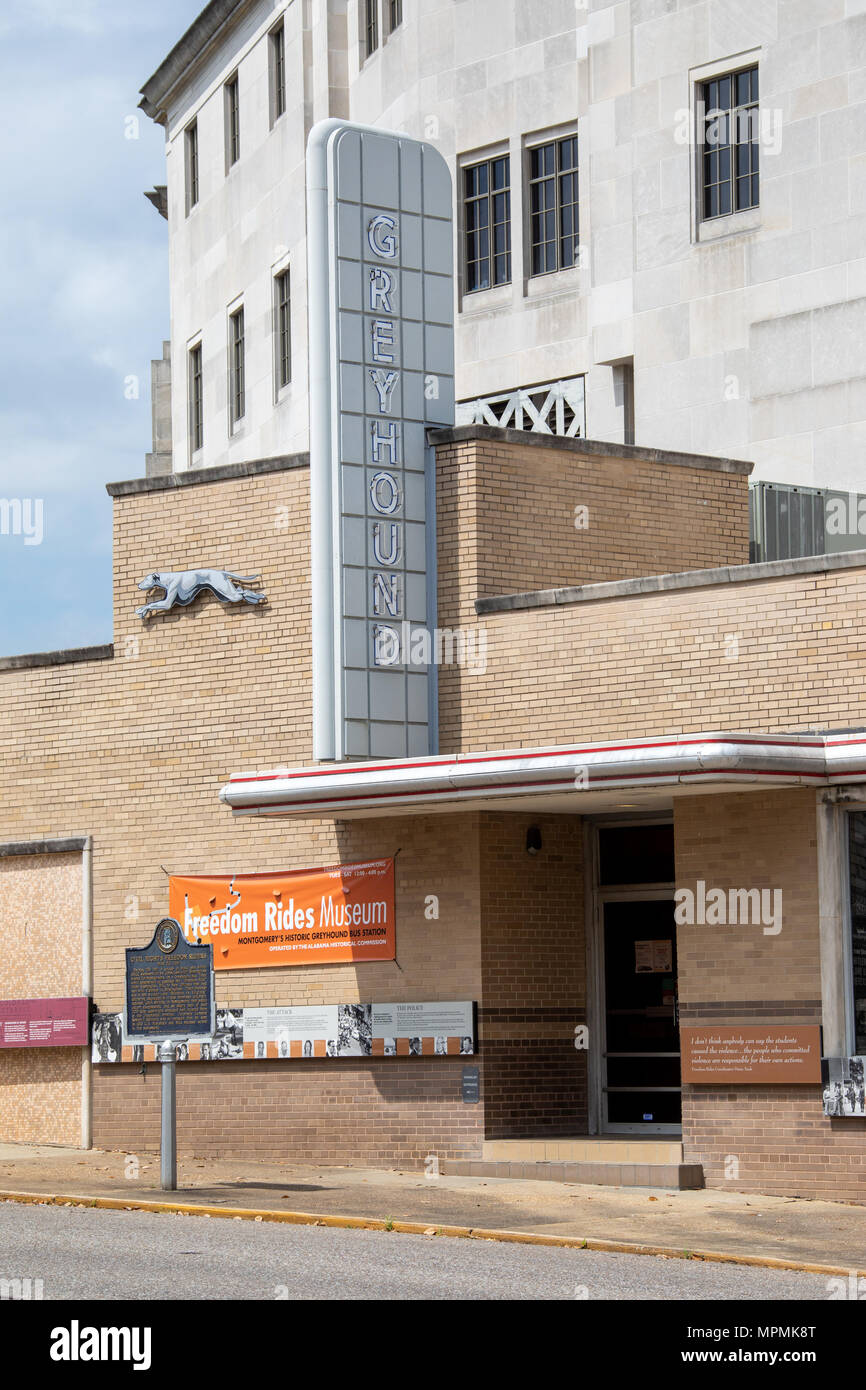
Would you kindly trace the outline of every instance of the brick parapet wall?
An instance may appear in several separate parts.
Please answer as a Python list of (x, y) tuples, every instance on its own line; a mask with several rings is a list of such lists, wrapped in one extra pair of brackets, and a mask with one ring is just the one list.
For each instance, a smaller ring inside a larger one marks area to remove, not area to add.
[(474, 446), (479, 584), (477, 597), (749, 562), (748, 478), (740, 474), (654, 462), (634, 457), (584, 457), (560, 450), (481, 441)]
[(440, 739), (443, 750), (467, 752), (714, 730), (804, 732), (820, 728), (862, 728), (866, 720), (866, 572), (866, 566), (811, 574), (796, 574), (695, 589), (535, 608), (463, 620), (486, 635), (486, 669), (444, 671), (440, 679)]

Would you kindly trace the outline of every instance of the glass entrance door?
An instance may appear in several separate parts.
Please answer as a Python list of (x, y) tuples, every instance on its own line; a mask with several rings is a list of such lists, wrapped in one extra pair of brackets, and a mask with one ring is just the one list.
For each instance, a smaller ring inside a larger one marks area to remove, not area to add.
[(680, 1049), (676, 995), (676, 940), (673, 898), (650, 897), (602, 901), (604, 1036), (602, 1090), (603, 1128), (609, 1132), (677, 1132), (681, 1125)]

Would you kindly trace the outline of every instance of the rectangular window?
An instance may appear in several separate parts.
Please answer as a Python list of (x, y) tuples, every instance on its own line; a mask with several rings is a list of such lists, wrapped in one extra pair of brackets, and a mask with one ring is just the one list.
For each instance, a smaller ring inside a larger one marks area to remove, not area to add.
[(506, 155), (464, 168), (464, 214), (465, 290), (470, 293), (511, 281), (510, 158)]
[(203, 390), (202, 367), (202, 346), (200, 342), (189, 351), (189, 423), (190, 449), (193, 454), (201, 450), (203, 443)]
[(365, 53), (368, 58), (378, 48), (378, 0), (365, 0)]
[(290, 273), (288, 269), (275, 276), (275, 308), (277, 387), (279, 391), (291, 382), (291, 313), (290, 290)]
[(236, 75), (225, 84), (226, 156), (226, 165), (227, 171), (238, 161), (240, 152), (239, 113), (239, 96), (238, 79)]
[(199, 196), (198, 148), (197, 131), (197, 122), (193, 121), (185, 130), (185, 173), (186, 195), (186, 214), (198, 203)]
[(529, 148), (530, 274), (536, 276), (572, 267), (579, 263), (578, 137), (574, 135)]
[(389, 17), (390, 23), (389, 27), (391, 33), (402, 24), (402, 0), (389, 0)]
[(759, 134), (758, 67), (753, 67), (701, 83), (699, 89), (698, 122), (702, 164), (701, 215), (704, 221), (759, 206)]
[(244, 417), (245, 409), (244, 366), (244, 309), (240, 308), (230, 316), (230, 343), (229, 400), (230, 422), (233, 426)]
[(286, 107), (285, 62), (285, 39), (284, 24), (282, 23), (270, 33), (270, 72), (271, 94), (271, 126), (284, 114)]
[(606, 887), (660, 883), (673, 883), (675, 879), (674, 834), (672, 825), (653, 825), (607, 826), (599, 827), (599, 884)]

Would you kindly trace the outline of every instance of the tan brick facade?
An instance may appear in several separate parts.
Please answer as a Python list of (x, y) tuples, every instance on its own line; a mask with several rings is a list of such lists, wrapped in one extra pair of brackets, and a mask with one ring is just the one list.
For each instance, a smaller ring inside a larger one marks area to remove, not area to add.
[[(680, 925), (677, 934), (679, 1001), (697, 1022), (711, 1016), (717, 1023), (745, 1021), (724, 1015), (725, 1003), (768, 1005), (769, 1001), (788, 1000), (796, 1009), (805, 1004), (820, 1013), (821, 982), (817, 924), (818, 914), (815, 792), (808, 787), (738, 794), (697, 796), (675, 802), (674, 815), (677, 886), (694, 891), (697, 880), (726, 891), (739, 888), (780, 889), (782, 914), (779, 933), (752, 924)], [(799, 1021), (796, 1012), (783, 1021)]]
[(474, 618), (487, 632), (487, 670), (483, 673), (460, 673), (442, 686), (441, 735), (446, 748), (458, 741), (462, 751), (555, 744), (575, 738), (588, 741), (715, 729), (797, 732), (817, 727), (856, 727), (863, 721), (861, 692), (866, 678), (866, 566), (820, 574), (801, 574), (692, 589), (558, 605)]
[[(178, 1151), (206, 1156), (255, 1157), (263, 1160), (422, 1167), (428, 1153), (454, 1158), (475, 1157), (483, 1137), (483, 1108), (461, 1102), (461, 1059), (388, 1058), (375, 1063), (359, 1058), (339, 1061), (190, 1063), (177, 1066)], [(158, 1150), (160, 1125), (160, 1067), (112, 1066), (95, 1068), (94, 1103), (94, 1143), (133, 1152)]]
[[(77, 832), (93, 836), (94, 998), (102, 1011), (122, 1006), (123, 947), (145, 944), (168, 904), (168, 874), (276, 871), (396, 854), (397, 961), (218, 973), (217, 1002), (247, 1007), (374, 1000), (476, 999), (479, 1005), (482, 1104), (462, 1103), (459, 1059), (188, 1064), (179, 1068), (180, 1150), (186, 1152), (419, 1164), (426, 1154), (471, 1158), (484, 1139), (580, 1134), (589, 1118), (587, 1057), (573, 1043), (587, 1010), (585, 867), (581, 816), (486, 810), (362, 820), (233, 818), (217, 797), (230, 772), (311, 763), (308, 469), (300, 459), (272, 469), (131, 492), (115, 501), (115, 642), (113, 655), (0, 670), (0, 839), (26, 841), (67, 834), (73, 806)], [(450, 753), (719, 729), (790, 730), (859, 723), (865, 644), (866, 567), (799, 574), (476, 616), (475, 601), (484, 595), (746, 560), (746, 476), (741, 472), (492, 440), (484, 436), (441, 444), (438, 463), (440, 623), (487, 630), (487, 672), (440, 672), (441, 749)], [(681, 1005), (694, 1016), (740, 1021), (761, 1007), (774, 1019), (813, 1022), (820, 1018), (813, 789), (694, 796), (675, 802), (677, 879), (785, 888), (785, 925), (777, 939), (685, 929), (679, 939)], [(847, 1124), (822, 1120), (819, 1096), (771, 1094), (778, 1127), (761, 1132), (756, 1095), (736, 1087), (734, 1100), (691, 1087), (685, 1098), (687, 1159), (706, 1163), (708, 1181), (723, 1183), (724, 1116), (742, 1115), (740, 1182), (756, 1191), (783, 1138), (795, 1151), (799, 1124), (851, 1169), (848, 1187), (866, 1193)], [(94, 1143), (128, 1149), (154, 1146), (158, 1113), (158, 1069), (119, 1064), (94, 1068)], [(155, 568), (183, 569), (204, 563), (261, 575), (267, 605), (229, 607), (211, 596), (142, 624), (138, 581)], [(19, 1065), (3, 1089), (33, 1135), (51, 1103)], [(779, 1164), (776, 1190), (820, 1190), (810, 1159)], [(47, 917), (57, 889), (38, 864), (34, 883)], [(528, 826), (540, 827), (545, 852), (534, 860), (524, 846)], [(574, 528), (574, 507), (588, 507), (589, 528)]]
[[(586, 1019), (586, 946), (584, 923), (583, 830), (579, 817), (483, 813), (481, 820), (481, 868), (482, 1022), (486, 1131), (488, 1139), (567, 1135), (585, 1132), (587, 1122), (586, 1052), (575, 1050), (574, 1029)], [(526, 853), (526, 832), (531, 825), (541, 830), (542, 850), (536, 858)]]
[[(756, 1022), (821, 1024), (821, 981), (818, 930), (816, 799), (811, 788), (727, 796), (695, 797), (675, 805), (677, 885), (694, 889), (697, 878), (722, 889), (758, 887), (783, 890), (781, 931), (765, 935), (761, 925), (682, 925), (677, 928), (680, 1017), (683, 1023), (750, 1025)], [(758, 1191), (861, 1200), (866, 1192), (866, 1121), (824, 1117), (815, 1087), (719, 1086), (685, 1085), (683, 1095), (685, 1156), (703, 1162), (706, 1185), (729, 1190)]]
[[(620, 457), (613, 446), (498, 430), (473, 428), (448, 432), (458, 437), (436, 449), (439, 492), (440, 596), (443, 622), (457, 581), (463, 606), (487, 596), (749, 562), (748, 473), (728, 471), (707, 460), (706, 467), (639, 449)], [(461, 565), (449, 563), (456, 542), (455, 527), (459, 534)]]

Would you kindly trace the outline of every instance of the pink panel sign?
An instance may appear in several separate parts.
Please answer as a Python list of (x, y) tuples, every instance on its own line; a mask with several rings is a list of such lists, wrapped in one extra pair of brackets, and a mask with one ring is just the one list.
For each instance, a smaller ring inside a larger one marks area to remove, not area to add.
[(37, 1047), (82, 1046), (88, 1043), (89, 998), (85, 997), (67, 998), (0, 1000), (0, 1047)]

